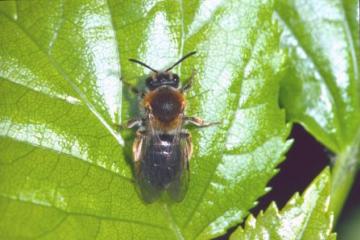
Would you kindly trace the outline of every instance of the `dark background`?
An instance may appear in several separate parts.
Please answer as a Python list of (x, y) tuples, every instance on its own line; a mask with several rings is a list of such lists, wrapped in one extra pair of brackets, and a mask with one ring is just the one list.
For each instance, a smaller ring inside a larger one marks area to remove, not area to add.
[[(286, 156), (286, 160), (279, 165), (280, 171), (268, 184), (273, 189), (268, 194), (261, 198), (258, 205), (250, 212), (255, 216), (257, 216), (260, 210), (265, 210), (273, 200), (276, 202), (280, 210), (293, 195), (296, 192), (303, 192), (316, 176), (327, 166), (331, 164), (330, 159), (332, 158), (333, 154), (328, 151), (299, 125), (294, 125), (291, 134), (289, 138), (294, 139), (294, 142)], [(338, 222), (339, 227), (347, 218), (355, 208), (360, 206), (360, 176), (358, 175), (356, 179), (351, 192), (347, 200)], [(227, 234), (215, 240), (223, 240), (228, 239), (231, 234), (237, 227), (230, 229)], [(337, 239), (341, 239), (339, 235)], [(335, 227), (335, 232), (338, 230)]]

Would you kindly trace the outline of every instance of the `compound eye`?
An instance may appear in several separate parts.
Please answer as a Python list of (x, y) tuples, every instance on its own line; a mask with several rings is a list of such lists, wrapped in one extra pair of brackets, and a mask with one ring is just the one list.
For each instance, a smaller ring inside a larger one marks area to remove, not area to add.
[(150, 77), (146, 79), (146, 86), (150, 89), (151, 89), (155, 88), (155, 84), (153, 79), (154, 78)]
[(173, 75), (173, 80), (175, 84), (179, 84), (179, 76), (176, 74)]

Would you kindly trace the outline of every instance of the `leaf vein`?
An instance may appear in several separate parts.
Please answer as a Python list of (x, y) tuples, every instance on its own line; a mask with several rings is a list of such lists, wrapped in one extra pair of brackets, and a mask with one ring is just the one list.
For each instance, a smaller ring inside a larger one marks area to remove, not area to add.
[[(191, 212), (188, 218), (186, 219), (185, 224), (183, 228), (186, 228), (190, 222), (193, 216), (197, 210), (202, 200), (210, 185), (211, 181), (213, 178), (217, 168), (221, 160), (219, 160), (215, 165), (213, 169), (211, 169), (211, 174), (209, 178), (208, 179), (207, 184), (204, 189), (201, 193), (200, 197), (196, 204), (194, 208)], [(245, 70), (248, 64), (249, 64), (254, 52), (254, 47), (255, 49), (256, 44), (254, 41), (251, 47), (251, 54), (249, 57), (242, 68), (242, 78), (240, 79), (243, 79), (245, 73), (244, 68)], [(243, 82), (242, 80), (239, 87), (239, 91), (237, 91), (236, 96), (234, 102), (239, 102), (240, 96), (240, 90), (242, 86)], [(235, 114), (233, 114), (230, 118), (228, 126), (229, 125), (230, 127), (231, 123), (235, 120)], [(204, 228), (200, 230), (202, 231), (194, 235), (194, 239), (200, 235), (205, 228)], [(261, 31), (256, 31), (257, 36), (260, 32)], [(231, 84), (235, 84), (234, 82)]]
[[(94, 163), (89, 160), (72, 155), (68, 153), (64, 152), (54, 149), (49, 148), (42, 145), (40, 145), (34, 144), (30, 142), (17, 139), (14, 138), (7, 135), (0, 135), (0, 137), (6, 137), (11, 139), (14, 141), (20, 142), (26, 144), (28, 144), (37, 148), (56, 153), (56, 154), (68, 156), (79, 160), (84, 163), (89, 165), (90, 166), (100, 169), (100, 170), (108, 172), (113, 175), (131, 183), (134, 183), (132, 179), (119, 174), (120, 173), (115, 172)], [(23, 159), (25, 158), (20, 158)]]
[(29, 38), (38, 48), (47, 58), (49, 62), (58, 72), (70, 85), (73, 89), (79, 96), (79, 97), (87, 106), (92, 113), (104, 126), (109, 132), (117, 141), (121, 146), (124, 146), (124, 141), (120, 135), (110, 126), (97, 110), (90, 102), (80, 88), (70, 79), (66, 73), (57, 63), (51, 56), (47, 54), (47, 52), (43, 49), (26, 29), (20, 24), (16, 21), (15, 21), (8, 16), (4, 14), (1, 14), (11, 22), (15, 24), (18, 28), (26, 34)]
[(109, 216), (105, 216), (87, 213), (83, 213), (75, 212), (67, 210), (51, 205), (46, 205), (31, 201), (27, 201), (19, 198), (15, 196), (7, 195), (3, 193), (0, 193), (0, 197), (14, 201), (33, 204), (33, 205), (42, 207), (46, 208), (50, 208), (58, 210), (58, 211), (68, 215), (69, 216), (88, 217), (97, 219), (102, 221), (121, 222), (146, 226), (151, 228), (155, 228), (169, 231), (170, 229), (167, 228), (162, 226), (151, 223), (135, 220), (123, 218)]
[(80, 100), (74, 97), (69, 95), (67, 96), (59, 94), (52, 94), (50, 90), (46, 90), (38, 88), (34, 88), (30, 86), (17, 81), (12, 80), (8, 78), (1, 77), (2, 79), (11, 83), (25, 88), (32, 92), (41, 94), (47, 97), (55, 99), (60, 100), (70, 105), (83, 105)]

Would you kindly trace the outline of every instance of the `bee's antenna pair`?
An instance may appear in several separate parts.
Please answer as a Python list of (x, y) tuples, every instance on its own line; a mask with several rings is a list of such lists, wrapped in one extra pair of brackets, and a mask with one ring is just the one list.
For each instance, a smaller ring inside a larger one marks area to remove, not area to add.
[[(187, 58), (197, 53), (195, 52), (197, 51), (194, 51), (189, 53), (184, 56), (170, 67), (169, 68), (165, 70), (165, 72), (170, 71), (172, 69)], [(157, 73), (159, 72), (146, 64), (138, 60), (130, 58), (129, 61), (139, 64), (147, 68), (156, 73)]]
[(151, 70), (156, 73), (157, 73), (159, 72), (146, 64), (138, 60), (130, 58), (129, 61), (139, 64)]
[(189, 57), (197, 53), (195, 52), (197, 51), (192, 51), (194, 52), (191, 52), (187, 54), (184, 56), (170, 67), (169, 68), (165, 70), (165, 72), (169, 71), (183, 61)]

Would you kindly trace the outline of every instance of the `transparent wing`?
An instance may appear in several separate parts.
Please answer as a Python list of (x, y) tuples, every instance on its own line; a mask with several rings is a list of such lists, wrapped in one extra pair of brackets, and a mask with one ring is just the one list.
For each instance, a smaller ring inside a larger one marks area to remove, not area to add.
[(185, 196), (188, 188), (189, 180), (189, 161), (192, 153), (192, 149), (191, 136), (189, 133), (185, 132), (180, 129), (179, 132), (174, 140), (179, 146), (180, 150), (180, 155), (179, 159), (180, 163), (180, 167), (178, 173), (169, 186), (167, 190), (169, 196), (175, 201), (180, 202)]
[(159, 198), (163, 191), (168, 190), (169, 194), (174, 200), (179, 201), (182, 199), (186, 191), (188, 179), (188, 171), (186, 169), (188, 158), (186, 139), (181, 132), (182, 126), (180, 125), (171, 131), (171, 134), (164, 134), (150, 122), (146, 133), (142, 136), (141, 141), (137, 139), (138, 144), (137, 151), (138, 160), (136, 163), (137, 180), (140, 192), (145, 202), (152, 202)]
[(148, 160), (145, 156), (148, 154), (149, 150), (152, 146), (150, 145), (151, 141), (151, 137), (149, 136), (143, 135), (141, 140), (137, 139), (136, 139), (134, 144), (136, 144), (136, 140), (137, 141), (139, 142), (137, 152), (138, 159), (135, 163), (136, 178), (138, 189), (145, 203), (149, 203), (153, 202), (158, 199), (162, 191), (162, 190), (154, 186), (148, 178), (147, 179), (148, 174), (149, 173), (145, 172), (150, 170), (146, 168), (146, 163), (143, 161), (148, 161)]

